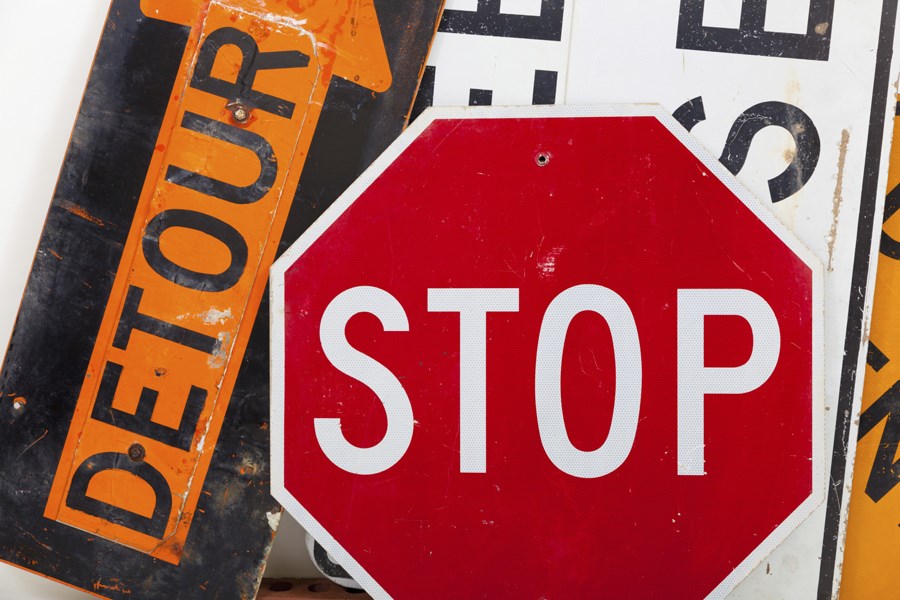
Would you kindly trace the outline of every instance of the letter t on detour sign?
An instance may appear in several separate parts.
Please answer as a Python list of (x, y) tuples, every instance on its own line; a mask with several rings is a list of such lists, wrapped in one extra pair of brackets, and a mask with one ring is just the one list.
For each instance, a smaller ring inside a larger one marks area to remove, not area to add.
[(722, 598), (823, 500), (822, 349), (822, 268), (820, 263), (670, 117), (654, 106), (431, 110), (418, 120), (278, 261), (272, 272), (273, 488), (276, 497), (376, 598)]

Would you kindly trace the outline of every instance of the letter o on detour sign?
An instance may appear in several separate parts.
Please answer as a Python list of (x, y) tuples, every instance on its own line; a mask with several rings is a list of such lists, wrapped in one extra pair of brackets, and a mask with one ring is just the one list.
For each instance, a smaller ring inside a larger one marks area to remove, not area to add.
[(819, 262), (674, 121), (655, 106), (631, 106), (432, 110), (419, 119), (278, 262), (272, 271), (273, 490), (277, 498), (368, 591), (378, 598), (721, 598), (822, 501), (824, 493), (822, 402), (822, 268)]

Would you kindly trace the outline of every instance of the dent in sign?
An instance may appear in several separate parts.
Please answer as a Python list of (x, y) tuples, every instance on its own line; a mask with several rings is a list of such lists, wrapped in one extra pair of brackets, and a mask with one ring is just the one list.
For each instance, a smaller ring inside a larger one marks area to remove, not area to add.
[[(45, 510), (46, 517), (178, 564), (266, 282), (331, 79), (338, 75), (377, 92), (390, 88), (391, 74), (372, 0), (316, 2), (307, 6), (264, 0), (233, 2), (142, 0), (145, 15), (193, 27), (91, 358)], [(231, 111), (236, 104), (249, 110), (249, 119), (236, 119)], [(235, 315), (234, 319), (204, 319), (211, 312)]]

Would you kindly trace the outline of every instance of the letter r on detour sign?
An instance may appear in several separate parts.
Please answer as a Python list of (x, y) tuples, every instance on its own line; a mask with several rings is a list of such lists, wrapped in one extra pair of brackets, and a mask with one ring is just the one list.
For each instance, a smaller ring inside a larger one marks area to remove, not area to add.
[(418, 120), (275, 265), (272, 272), (273, 491), (280, 502), (377, 598), (660, 597), (723, 597), (823, 500), (822, 265), (671, 118), (655, 106), (625, 106), (431, 110)]

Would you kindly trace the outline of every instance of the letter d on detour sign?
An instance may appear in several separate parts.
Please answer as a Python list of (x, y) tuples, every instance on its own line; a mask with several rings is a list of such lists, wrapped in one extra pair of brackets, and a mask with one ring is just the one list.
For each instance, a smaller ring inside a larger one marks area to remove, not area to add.
[(278, 500), (377, 598), (721, 598), (824, 499), (821, 264), (671, 118), (655, 106), (432, 110), (417, 121), (277, 263), (272, 272), (273, 333), (273, 489)]

